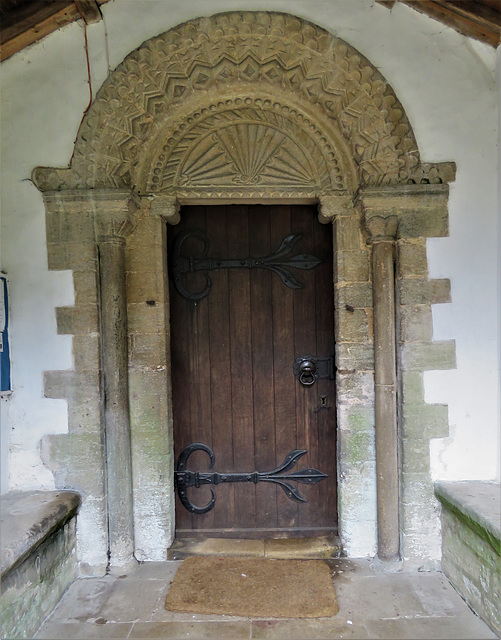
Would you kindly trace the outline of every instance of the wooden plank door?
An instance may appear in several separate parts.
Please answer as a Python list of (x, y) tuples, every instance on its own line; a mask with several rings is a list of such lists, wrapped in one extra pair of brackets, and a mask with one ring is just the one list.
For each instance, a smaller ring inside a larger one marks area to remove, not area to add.
[[(292, 471), (313, 467), (329, 476), (315, 485), (297, 484), (307, 503), (292, 502), (280, 487), (269, 483), (220, 484), (214, 488), (217, 503), (206, 515), (191, 514), (176, 497), (176, 536), (278, 537), (320, 535), (337, 532), (335, 388), (334, 379), (320, 379), (310, 386), (302, 386), (293, 373), (294, 360), (303, 355), (334, 356), (332, 251), (331, 226), (318, 224), (315, 206), (286, 206), (234, 205), (183, 208), (180, 225), (169, 228), (168, 245), (170, 261), (180, 233), (186, 237), (179, 252), (184, 257), (207, 258), (230, 260), (265, 257), (275, 252), (289, 234), (301, 235), (290, 255), (312, 254), (323, 261), (310, 270), (290, 269), (303, 288), (289, 288), (274, 271), (262, 268), (220, 268), (177, 275), (179, 287), (174, 286), (171, 261), (171, 338), (175, 459), (190, 443), (201, 442), (211, 447), (215, 455), (215, 472), (261, 472), (275, 469), (292, 449), (308, 450)], [(205, 505), (211, 498), (209, 487), (189, 488), (189, 498), (195, 505)], [(191, 470), (208, 471), (208, 455), (196, 451), (188, 461)], [(209, 294), (198, 300), (191, 295), (205, 290), (209, 276), (211, 285)], [(203, 233), (211, 245), (204, 245)]]

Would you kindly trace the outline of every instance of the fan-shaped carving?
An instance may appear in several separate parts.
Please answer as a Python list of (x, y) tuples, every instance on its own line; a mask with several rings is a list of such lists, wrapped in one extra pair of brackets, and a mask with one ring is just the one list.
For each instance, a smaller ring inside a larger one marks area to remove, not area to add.
[(299, 146), (279, 130), (261, 124), (251, 123), (232, 124), (220, 129), (208, 136), (192, 150), (180, 170), (180, 185), (206, 187), (212, 185), (277, 185), (307, 187), (314, 187), (313, 167)]

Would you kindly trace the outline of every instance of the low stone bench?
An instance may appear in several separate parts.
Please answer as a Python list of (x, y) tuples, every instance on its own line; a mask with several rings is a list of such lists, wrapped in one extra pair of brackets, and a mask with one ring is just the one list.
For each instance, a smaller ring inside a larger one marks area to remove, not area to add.
[(497, 634), (501, 633), (501, 484), (485, 482), (444, 482), (435, 484), (435, 492), (442, 505), (442, 570), (456, 589), (471, 607)]
[(77, 511), (81, 501), (79, 493), (71, 491), (32, 491), (28, 492), (11, 492), (0, 496), (0, 568), (1, 584), (0, 607), (0, 638), (30, 638), (57, 603), (65, 590), (76, 578), (77, 572), (75, 526)]

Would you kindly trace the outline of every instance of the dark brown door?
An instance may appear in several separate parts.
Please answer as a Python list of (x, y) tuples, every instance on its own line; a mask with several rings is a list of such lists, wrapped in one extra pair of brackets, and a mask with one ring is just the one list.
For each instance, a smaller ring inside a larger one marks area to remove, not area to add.
[[(186, 207), (182, 212), (180, 224), (169, 229), (172, 371), (175, 459), (188, 444), (199, 442), (211, 447), (215, 455), (215, 472), (261, 472), (275, 469), (292, 449), (308, 450), (291, 471), (312, 467), (329, 475), (316, 485), (296, 484), (307, 503), (292, 502), (280, 487), (267, 483), (220, 484), (214, 488), (216, 503), (212, 510), (202, 515), (189, 513), (176, 496), (176, 533), (177, 537), (203, 535), (240, 537), (321, 535), (337, 531), (335, 385), (332, 379), (320, 379), (310, 386), (302, 386), (293, 373), (294, 360), (303, 355), (325, 357), (334, 355), (332, 251), (331, 227), (318, 224), (315, 206), (236, 206)], [(248, 268), (245, 258), (257, 258), (273, 254), (290, 234), (301, 235), (289, 253), (289, 258), (302, 254), (315, 255), (323, 261), (310, 270), (288, 269), (304, 288), (289, 288), (275, 271), (263, 268)], [(177, 289), (173, 283), (172, 256), (174, 249), (183, 257), (214, 259), (210, 271), (177, 274)], [(208, 486), (188, 489), (190, 500), (197, 505), (206, 505), (211, 495)], [(188, 461), (190, 470), (208, 471), (208, 455), (196, 451)], [(219, 268), (216, 260), (242, 260), (245, 264)], [(206, 290), (209, 276), (211, 284), (209, 293), (198, 300), (196, 294)], [(178, 238), (184, 233), (182, 247)], [(211, 244), (204, 243), (203, 234)]]

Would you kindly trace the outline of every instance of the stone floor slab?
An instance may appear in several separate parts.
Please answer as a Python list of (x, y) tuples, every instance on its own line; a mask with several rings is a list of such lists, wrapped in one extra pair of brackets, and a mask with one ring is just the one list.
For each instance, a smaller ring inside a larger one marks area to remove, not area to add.
[(116, 581), (106, 601), (100, 611), (99, 616), (108, 622), (127, 622), (150, 621), (153, 612), (160, 599), (165, 597), (170, 581), (154, 580), (139, 580), (132, 577)]
[(166, 611), (164, 605), (165, 597), (180, 562), (143, 563), (123, 577), (81, 578), (71, 586), (50, 618), (35, 637), (56, 640), (64, 638), (103, 638), (162, 638), (172, 640), (176, 638), (238, 640), (245, 637), (266, 640), (324, 640), (328, 638), (391, 639), (427, 638), (431, 639), (496, 638), (486, 625), (472, 612), (441, 573), (384, 572), (370, 561), (338, 558), (326, 561), (331, 569), (340, 609), (336, 617), (320, 619), (249, 619), (230, 616), (204, 615)]
[(100, 617), (100, 611), (105, 602), (106, 602), (115, 583), (116, 579), (109, 576), (102, 578), (83, 578), (76, 581), (72, 584), (52, 614), (51, 619), (54, 622), (62, 622), (67, 623), (92, 621)]
[(145, 562), (140, 564), (133, 573), (130, 574), (130, 578), (142, 580), (163, 580), (169, 582), (173, 580), (178, 568), (182, 565), (182, 561), (168, 561), (166, 562)]
[(132, 623), (106, 624), (84, 623), (46, 623), (39, 631), (36, 635), (36, 639), (57, 640), (78, 640), (83, 639), (96, 640), (119, 639), (124, 639), (128, 638), (133, 626)]
[(414, 591), (412, 582), (415, 577), (407, 574), (381, 574), (368, 577), (364, 576), (355, 580), (348, 577), (336, 575), (333, 580), (340, 610), (351, 619), (362, 617), (367, 620), (393, 618), (408, 616), (416, 616), (427, 617), (428, 613), (417, 593)]
[(435, 640), (442, 639), (467, 640), (481, 640), (485, 638), (498, 638), (479, 618), (473, 614), (466, 619), (464, 616), (443, 618), (439, 617), (372, 621), (367, 625), (371, 639), (378, 640)]
[(250, 640), (251, 621), (241, 622), (228, 621), (224, 622), (217, 621), (205, 622), (197, 621), (195, 622), (182, 622), (136, 623), (133, 628), (129, 636), (130, 639), (142, 639), (146, 640), (153, 639), (177, 640), (183, 638), (188, 638), (191, 640), (213, 640), (220, 639), (237, 640)]
[(251, 638), (257, 640), (326, 640), (336, 638), (361, 640), (370, 638), (366, 627), (361, 623), (354, 623), (338, 615), (334, 618), (302, 620), (258, 620), (252, 622), (252, 633)]

